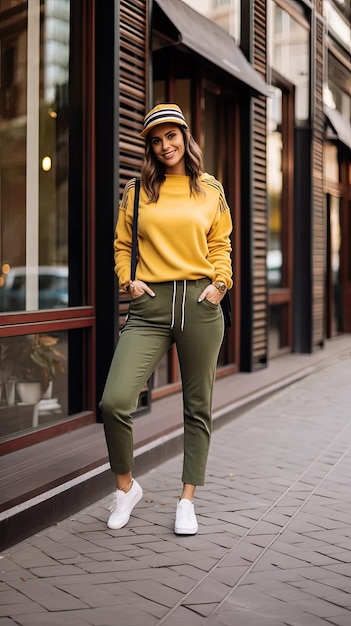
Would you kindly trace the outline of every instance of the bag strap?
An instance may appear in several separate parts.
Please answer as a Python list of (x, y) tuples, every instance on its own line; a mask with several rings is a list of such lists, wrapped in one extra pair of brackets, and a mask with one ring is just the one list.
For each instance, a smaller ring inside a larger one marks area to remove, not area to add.
[(132, 239), (132, 244), (131, 267), (131, 280), (134, 281), (135, 277), (137, 262), (137, 239), (138, 217), (139, 198), (140, 192), (140, 178), (136, 178), (135, 181), (134, 202), (133, 209)]

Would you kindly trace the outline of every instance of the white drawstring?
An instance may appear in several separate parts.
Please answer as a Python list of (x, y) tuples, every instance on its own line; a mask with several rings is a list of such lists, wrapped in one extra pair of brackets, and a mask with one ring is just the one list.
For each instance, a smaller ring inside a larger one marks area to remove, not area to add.
[(187, 284), (185, 279), (183, 282), (183, 288), (182, 307), (181, 328), (181, 332), (182, 331), (184, 330), (185, 318), (185, 306), (186, 292), (186, 288)]
[[(185, 321), (185, 310), (186, 294), (187, 284), (186, 280), (183, 280), (183, 293), (182, 297), (181, 316), (181, 331), (185, 330), (184, 329)], [(173, 280), (172, 308), (172, 315), (171, 324), (170, 328), (173, 329), (175, 324), (175, 308), (177, 288), (177, 282)]]
[(172, 312), (171, 329), (174, 327), (175, 319), (175, 308), (176, 290), (176, 281), (173, 281), (173, 286), (172, 305)]

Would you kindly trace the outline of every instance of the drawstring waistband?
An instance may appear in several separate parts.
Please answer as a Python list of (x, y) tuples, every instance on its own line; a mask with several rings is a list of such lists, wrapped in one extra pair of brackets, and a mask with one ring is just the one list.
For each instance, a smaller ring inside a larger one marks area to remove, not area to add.
[[(181, 331), (185, 330), (184, 329), (185, 321), (185, 311), (186, 293), (187, 281), (183, 279), (183, 292), (182, 296), (181, 317)], [(172, 307), (172, 313), (171, 324), (170, 328), (172, 329), (174, 328), (175, 320), (175, 305), (176, 301), (177, 283), (176, 281), (173, 281)]]

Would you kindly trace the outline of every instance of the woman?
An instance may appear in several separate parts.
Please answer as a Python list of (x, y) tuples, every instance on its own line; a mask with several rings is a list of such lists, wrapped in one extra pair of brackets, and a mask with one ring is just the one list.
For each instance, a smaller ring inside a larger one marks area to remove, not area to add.
[(120, 206), (114, 243), (115, 269), (121, 288), (130, 293), (131, 301), (128, 318), (120, 336), (107, 379), (101, 403), (105, 432), (111, 467), (116, 476), (116, 490), (111, 514), (107, 523), (109, 528), (118, 529), (126, 525), (133, 509), (142, 496), (142, 488), (132, 476), (133, 458), (132, 415), (136, 408), (140, 392), (163, 356), (174, 342), (177, 348), (182, 381), (184, 416), (184, 432), (183, 487), (177, 506), (174, 530), (176, 534), (196, 534), (198, 527), (193, 501), (196, 486), (204, 484), (211, 429), (212, 394), (218, 355), (223, 337), (224, 324), (220, 302), (228, 288), (232, 287), (231, 248), (229, 237), (232, 229), (231, 214), (221, 185), (213, 176), (203, 173), (201, 150), (192, 137), (181, 109), (176, 104), (159, 104), (146, 115), (141, 136), (146, 139), (144, 162), (142, 166), (138, 229), (138, 262), (135, 281), (130, 280), (133, 205), (135, 178), (127, 183)]

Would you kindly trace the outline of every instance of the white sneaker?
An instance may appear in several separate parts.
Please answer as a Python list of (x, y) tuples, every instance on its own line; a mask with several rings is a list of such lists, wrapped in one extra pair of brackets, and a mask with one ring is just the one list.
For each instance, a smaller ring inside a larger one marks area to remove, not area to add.
[(136, 480), (132, 479), (132, 486), (128, 493), (118, 489), (114, 492), (114, 500), (110, 510), (112, 511), (107, 523), (108, 528), (113, 529), (120, 529), (126, 525), (130, 517), (132, 511), (135, 506), (141, 499), (143, 495), (142, 488)]
[(175, 534), (193, 535), (197, 533), (198, 529), (198, 525), (194, 509), (194, 504), (190, 500), (186, 499), (182, 499), (177, 502), (176, 516), (174, 530)]

